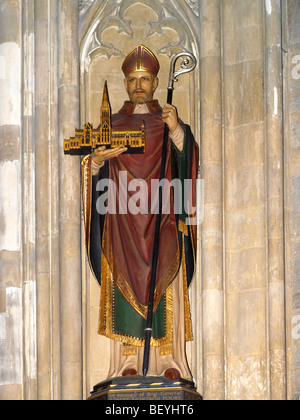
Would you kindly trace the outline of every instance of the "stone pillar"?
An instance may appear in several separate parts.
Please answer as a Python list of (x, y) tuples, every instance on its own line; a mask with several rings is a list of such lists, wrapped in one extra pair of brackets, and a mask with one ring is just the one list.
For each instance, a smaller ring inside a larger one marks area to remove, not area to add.
[(270, 400), (286, 400), (285, 339), (285, 301), (284, 278), (284, 240), (283, 217), (283, 134), (283, 105), (282, 64), (281, 3), (276, 0), (271, 0), (266, 3), (265, 23), (266, 27), (266, 46), (265, 50), (266, 60), (266, 140), (267, 188), (268, 199), (267, 204), (268, 238), (268, 283), (269, 329), (270, 389)]
[(21, 85), (22, 81), (22, 44), (21, 25), (22, 19), (21, 6), (22, 2), (18, 0), (14, 1), (0, 0), (0, 127), (0, 277), (1, 281), (0, 289), (0, 399), (11, 398), (21, 399), (23, 394), (22, 384), (23, 380), (22, 361), (23, 348), (22, 335), (22, 195), (22, 148), (21, 139), (22, 119), (21, 115), (22, 107)]
[(34, 0), (24, 0), (22, 8), (23, 48), (23, 126), (22, 134), (23, 152), (23, 174), (22, 178), (23, 190), (23, 203), (22, 208), (24, 224), (23, 225), (23, 295), (23, 341), (24, 345), (23, 358), (24, 372), (23, 389), (23, 395), (25, 400), (37, 399), (37, 345), (36, 322), (36, 260), (35, 256), (36, 250), (36, 238), (35, 231), (36, 225), (35, 202), (35, 140), (34, 136), (35, 130), (35, 105), (34, 100), (35, 70), (34, 72), (35, 61), (34, 52), (35, 48), (34, 35), (35, 27), (34, 20), (35, 16), (34, 11)]
[(37, 395), (38, 399), (56, 399), (60, 397), (60, 382), (58, 374), (59, 370), (59, 306), (58, 287), (59, 283), (58, 274), (59, 259), (58, 250), (58, 183), (57, 178), (58, 170), (57, 147), (57, 89), (56, 70), (57, 66), (54, 52), (56, 48), (57, 18), (56, 1), (44, 0), (35, 0), (35, 67), (36, 71), (35, 86), (35, 157), (36, 217), (36, 246), (37, 310), (37, 372), (38, 380)]
[(201, 226), (201, 271), (202, 275), (203, 329), (203, 399), (224, 399), (224, 315), (223, 288), (223, 210), (222, 171), (222, 93), (221, 70), (221, 43), (220, 20), (220, 2), (216, 0), (202, 0), (200, 4), (201, 31), (200, 40), (200, 75), (201, 79), (200, 83), (201, 89), (200, 98), (201, 104), (200, 108), (201, 112), (201, 177), (205, 181), (204, 204), (204, 220)]
[(60, 156), (59, 161), (60, 183), (60, 245), (59, 249), (60, 261), (60, 301), (61, 323), (61, 375), (62, 399), (82, 399), (82, 338), (81, 334), (82, 328), (81, 321), (82, 317), (81, 298), (81, 243), (80, 168), (79, 158), (63, 156), (63, 140), (75, 134), (73, 130), (79, 126), (79, 70), (78, 19), (78, 0), (58, 0), (58, 35), (59, 39), (58, 78), (59, 124), (59, 150)]
[(264, 2), (260, 0), (249, 0), (237, 1), (222, 1), (223, 39), (223, 78), (224, 158), (224, 209), (225, 263), (226, 288), (225, 292), (226, 324), (225, 340), (226, 348), (226, 399), (269, 399), (268, 373), (268, 289), (267, 240), (266, 189), (265, 112), (264, 81), (265, 74), (264, 49)]
[(285, 272), (286, 306), (287, 380), (287, 399), (292, 400), (299, 400), (300, 392), (300, 368), (299, 364), (300, 346), (300, 285), (299, 281), (300, 275), (300, 140), (300, 39), (300, 3), (296, 0), (282, 0), (283, 16), (282, 20), (283, 36), (284, 74), (284, 197), (285, 219)]

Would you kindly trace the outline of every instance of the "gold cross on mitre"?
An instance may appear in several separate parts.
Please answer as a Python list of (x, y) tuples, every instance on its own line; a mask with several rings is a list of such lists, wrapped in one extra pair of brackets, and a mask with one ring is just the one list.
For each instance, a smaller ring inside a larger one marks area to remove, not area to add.
[(100, 126), (96, 129), (89, 123), (85, 124), (83, 129), (75, 129), (75, 137), (64, 140), (64, 154), (75, 155), (86, 155), (91, 153), (96, 147), (105, 146), (108, 148), (114, 148), (118, 146), (123, 146), (127, 148), (126, 154), (133, 154), (144, 153), (145, 149), (145, 125), (143, 121), (140, 130), (112, 129), (111, 124), (111, 109), (108, 94), (107, 82), (105, 82), (104, 86), (102, 103), (100, 111)]

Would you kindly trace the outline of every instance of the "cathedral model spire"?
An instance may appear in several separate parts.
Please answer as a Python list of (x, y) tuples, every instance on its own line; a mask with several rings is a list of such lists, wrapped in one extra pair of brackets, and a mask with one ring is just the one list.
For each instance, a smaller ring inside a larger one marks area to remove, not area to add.
[(111, 140), (111, 109), (109, 101), (107, 85), (107, 81), (105, 81), (103, 92), (103, 96), (101, 109), (100, 110), (100, 137), (104, 145), (109, 145)]

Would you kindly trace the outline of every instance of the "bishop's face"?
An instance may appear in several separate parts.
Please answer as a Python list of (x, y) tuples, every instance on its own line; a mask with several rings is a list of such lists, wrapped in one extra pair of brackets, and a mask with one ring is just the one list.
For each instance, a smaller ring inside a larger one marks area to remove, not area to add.
[(143, 71), (133, 72), (128, 74), (128, 75), (124, 81), (125, 87), (131, 101), (136, 104), (141, 104), (153, 100), (153, 95), (158, 85), (158, 78), (149, 72)]

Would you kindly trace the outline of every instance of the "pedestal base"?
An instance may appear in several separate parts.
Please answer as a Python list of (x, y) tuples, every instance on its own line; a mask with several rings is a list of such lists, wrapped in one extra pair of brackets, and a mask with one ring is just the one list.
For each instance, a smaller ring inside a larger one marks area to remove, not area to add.
[(114, 378), (108, 381), (101, 382), (95, 386), (88, 400), (145, 400), (143, 401), (152, 400), (202, 400), (201, 395), (196, 390), (194, 383), (180, 378), (176, 380), (170, 380), (163, 377), (145, 377), (137, 375), (136, 376), (120, 377)]

